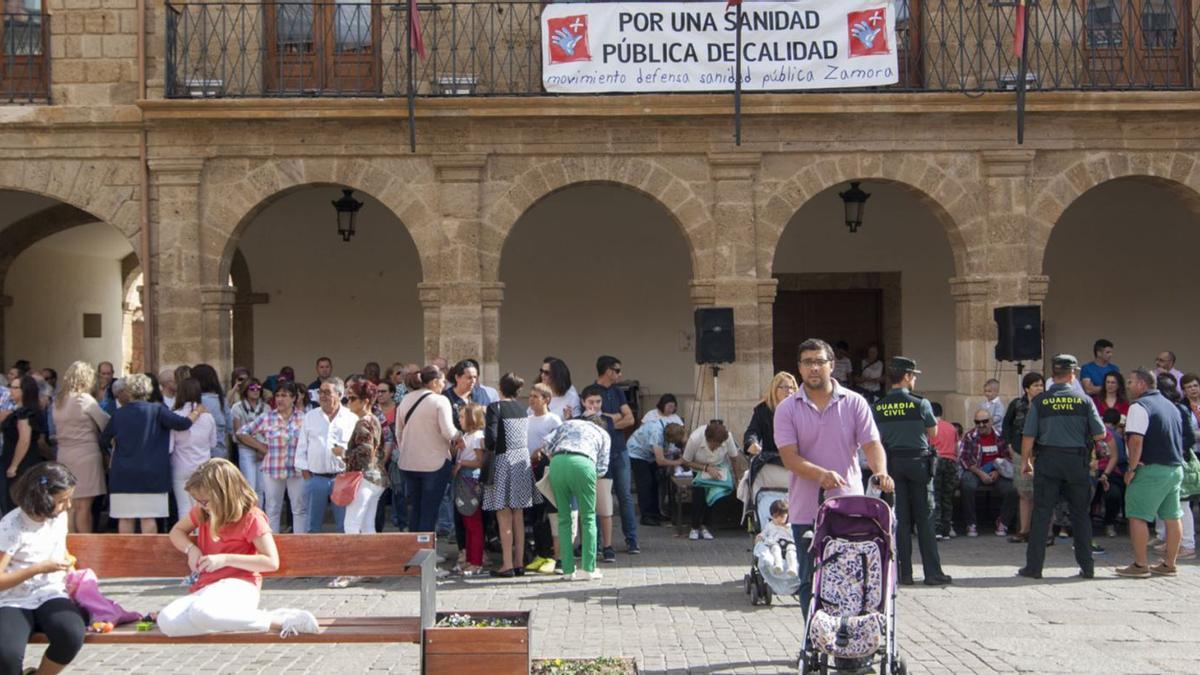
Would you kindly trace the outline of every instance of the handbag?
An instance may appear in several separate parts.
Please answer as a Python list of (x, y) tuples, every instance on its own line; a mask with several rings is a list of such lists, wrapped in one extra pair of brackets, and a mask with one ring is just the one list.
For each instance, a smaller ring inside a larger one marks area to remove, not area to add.
[(90, 569), (74, 569), (66, 573), (65, 584), (70, 599), (87, 615), (89, 622), (109, 622), (115, 625), (125, 624), (140, 620), (143, 616), (136, 612), (127, 611), (114, 601), (103, 595), (99, 588), (97, 575)]
[(1012, 461), (1002, 458), (994, 460), (994, 465), (1000, 476), (1007, 479), (1012, 480), (1014, 477), (1014, 467)]
[(481, 502), (482, 488), (478, 479), (471, 476), (464, 475), (460, 472), (455, 478), (454, 485), (454, 501), (457, 512), (464, 517), (471, 517), (478, 511)]
[(345, 507), (352, 503), (357, 493), (359, 486), (363, 479), (363, 471), (347, 471), (337, 475), (335, 478), (330, 499), (334, 504), (341, 507)]
[(550, 483), (550, 468), (548, 465), (543, 474), (542, 478), (535, 482), (535, 486), (550, 505), (557, 509), (556, 499)]
[(1189, 449), (1186, 454), (1185, 461), (1183, 465), (1183, 476), (1180, 489), (1180, 495), (1185, 498), (1200, 495), (1200, 462), (1193, 450)]

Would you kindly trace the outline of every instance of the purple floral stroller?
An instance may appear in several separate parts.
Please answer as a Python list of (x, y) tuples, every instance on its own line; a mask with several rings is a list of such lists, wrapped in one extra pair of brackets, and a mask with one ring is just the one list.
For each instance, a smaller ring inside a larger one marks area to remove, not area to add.
[(866, 496), (841, 496), (824, 500), (817, 513), (811, 549), (813, 560), (813, 588), (798, 665), (800, 673), (879, 673), (883, 675), (903, 675), (907, 670), (897, 647), (895, 606), (897, 575), (894, 547), (895, 525), (891, 507), (883, 499)]

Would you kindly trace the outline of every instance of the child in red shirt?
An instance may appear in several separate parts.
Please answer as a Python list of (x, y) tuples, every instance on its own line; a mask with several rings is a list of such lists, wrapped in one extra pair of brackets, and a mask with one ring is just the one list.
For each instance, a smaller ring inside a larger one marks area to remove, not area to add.
[(195, 506), (175, 524), (168, 535), (176, 548), (187, 556), (189, 568), (199, 576), (189, 589), (189, 594), (170, 603), (157, 617), (159, 629), (167, 636), (188, 636), (222, 632), (261, 632), (280, 629), (282, 636), (303, 632), (316, 633), (319, 627), (313, 614), (303, 610), (281, 609), (268, 612), (258, 609), (262, 573), (278, 570), (279, 557), (266, 516), (257, 506), (257, 496), (235, 465), (224, 459), (211, 459), (201, 465), (187, 481), (186, 488)]

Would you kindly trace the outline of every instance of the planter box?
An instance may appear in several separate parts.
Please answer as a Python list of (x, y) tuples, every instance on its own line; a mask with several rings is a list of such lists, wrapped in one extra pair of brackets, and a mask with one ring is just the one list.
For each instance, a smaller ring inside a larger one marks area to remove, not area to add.
[[(530, 668), (530, 611), (460, 611), (456, 612), (436, 612), (434, 627), (424, 629), (422, 639), (422, 673), (429, 675), (528, 675)], [(464, 614), (477, 619), (495, 618), (516, 619), (523, 625), (511, 627), (437, 627), (436, 623), (453, 614)]]

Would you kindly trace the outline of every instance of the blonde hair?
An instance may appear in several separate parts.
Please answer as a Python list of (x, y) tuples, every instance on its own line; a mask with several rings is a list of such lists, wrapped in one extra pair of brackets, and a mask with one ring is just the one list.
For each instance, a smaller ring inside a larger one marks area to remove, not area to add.
[(791, 374), (785, 371), (779, 371), (772, 379), (764, 396), (764, 401), (773, 412), (779, 404), (785, 397), (779, 396), (779, 386), (785, 382), (790, 383), (794, 388), (798, 390), (799, 386), (795, 377)]
[(532, 394), (537, 394), (543, 398), (549, 403), (554, 396), (551, 387), (539, 382), (532, 385), (530, 392)]
[(95, 385), (95, 370), (90, 363), (82, 361), (76, 361), (69, 366), (60, 380), (60, 389), (56, 397), (56, 407), (63, 407), (71, 396), (83, 393), (90, 393)]
[(464, 433), (470, 433), (482, 430), (485, 426), (485, 411), (484, 407), (477, 404), (471, 403), (462, 408), (460, 413), (463, 417), (462, 424)]
[(197, 490), (202, 490), (208, 493), (208, 509), (200, 509), (201, 521), (208, 521), (210, 536), (214, 542), (219, 540), (218, 532), (226, 525), (238, 522), (258, 504), (257, 495), (244, 478), (237, 466), (225, 459), (215, 458), (202, 463), (189, 478), (185, 485), (186, 491), (194, 497)]

